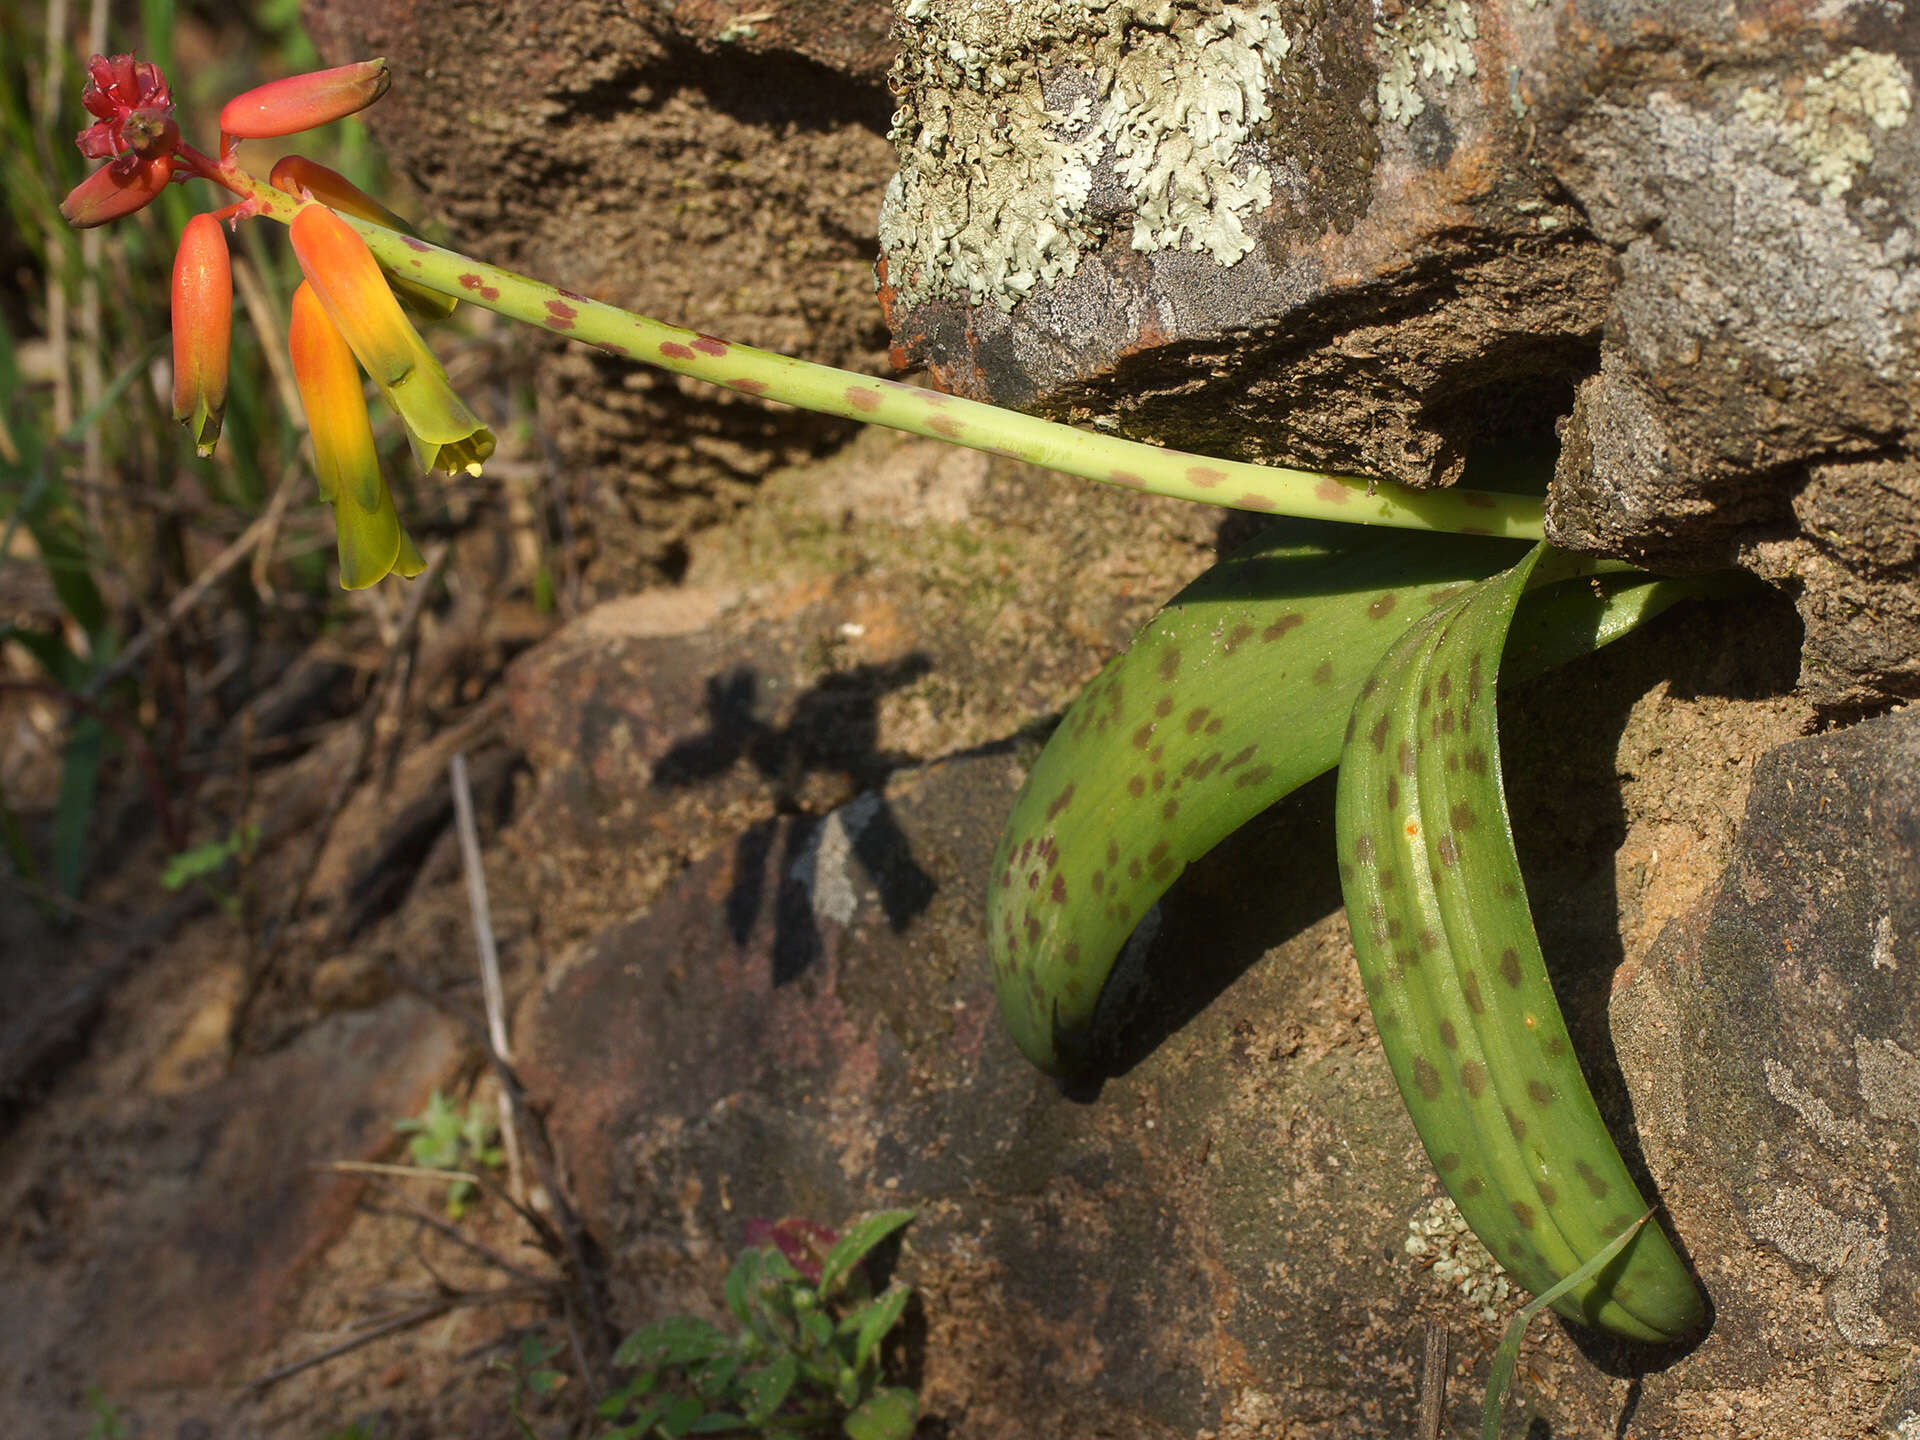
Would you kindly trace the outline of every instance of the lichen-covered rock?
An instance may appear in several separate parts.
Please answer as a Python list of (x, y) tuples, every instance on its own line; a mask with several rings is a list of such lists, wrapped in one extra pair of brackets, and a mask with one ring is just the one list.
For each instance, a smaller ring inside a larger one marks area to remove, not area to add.
[(1798, 599), (1809, 627), (1803, 684), (1836, 710), (1920, 693), (1916, 566), (1855, 555), (1867, 530), (1823, 528), (1803, 497), (1821, 475), (1866, 510), (1879, 494), (1863, 463), (1909, 465), (1920, 430), (1920, 265), (1911, 218), (1920, 208), (1920, 161), (1911, 120), (1914, 44), (1872, 5), (1775, 7), (1757, 15), (1599, 0), (1422, 0), (1385, 10), (1347, 0), (1004, 0), (991, 7), (905, 6), (893, 135), (901, 158), (880, 233), (896, 352), (958, 390), (1204, 451), (1308, 463), (1424, 484), (1456, 482), (1470, 463), (1545, 474), (1560, 429), (1549, 523), (1559, 541), (1687, 571), (1743, 562)]

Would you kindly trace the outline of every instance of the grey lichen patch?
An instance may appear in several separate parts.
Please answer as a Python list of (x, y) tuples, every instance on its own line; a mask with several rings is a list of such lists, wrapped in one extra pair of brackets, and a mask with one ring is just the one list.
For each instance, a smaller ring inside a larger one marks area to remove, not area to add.
[(1904, 126), (1911, 111), (1911, 90), (1903, 63), (1896, 56), (1856, 47), (1800, 82), (1797, 95), (1791, 87), (1783, 94), (1747, 87), (1739, 97), (1739, 108), (1751, 122), (1773, 130), (1806, 169), (1814, 183), (1835, 199), (1844, 196), (1875, 157), (1875, 130), (1884, 134)]
[(1425, 1268), (1442, 1289), (1459, 1297), (1489, 1323), (1497, 1321), (1502, 1309), (1515, 1292), (1506, 1272), (1475, 1235), (1452, 1199), (1443, 1196), (1429, 1203), (1409, 1223), (1410, 1234), (1403, 1246), (1405, 1253)]
[(1876, 1118), (1920, 1125), (1920, 1058), (1908, 1053), (1892, 1039), (1870, 1040), (1861, 1035), (1855, 1039), (1855, 1058), (1861, 1095)]
[(1846, 1341), (1866, 1348), (1886, 1344), (1892, 1338), (1888, 1326), (1874, 1308), (1882, 1292), (1882, 1271), (1888, 1259), (1884, 1212), (1874, 1221), (1842, 1218), (1820, 1204), (1811, 1193), (1789, 1185), (1747, 1220), (1748, 1229), (1758, 1238), (1770, 1243), (1789, 1259), (1812, 1267), (1831, 1282), (1826, 1291), (1833, 1323)]
[[(1273, 188), (1261, 128), (1271, 117), (1272, 68), (1293, 48), (1274, 3), (1176, 5), (1156, 0), (1007, 0), (963, 6), (908, 0), (899, 11), (904, 46), (892, 78), (908, 102), (895, 114), (892, 135), (901, 163), (882, 208), (880, 238), (897, 296), (907, 306), (944, 294), (1007, 308), (1075, 273), (1082, 257), (1130, 221), (1129, 243), (1136, 252), (1189, 249), (1231, 266), (1254, 248), (1249, 221), (1273, 203)], [(1048, 67), (1044, 58), (1069, 42), (1078, 64)]]
[(1380, 46), (1381, 68), (1375, 95), (1383, 121), (1409, 127), (1427, 106), (1417, 87), (1417, 79), (1437, 79), (1445, 86), (1462, 74), (1470, 78), (1478, 73), (1472, 46), (1478, 35), (1477, 21), (1465, 0), (1430, 0), (1414, 5), (1396, 20), (1376, 22), (1374, 29)]

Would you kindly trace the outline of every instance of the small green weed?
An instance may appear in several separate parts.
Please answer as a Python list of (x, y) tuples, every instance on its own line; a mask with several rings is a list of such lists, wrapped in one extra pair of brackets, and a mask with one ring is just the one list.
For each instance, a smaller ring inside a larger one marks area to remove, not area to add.
[(671, 1440), (690, 1435), (842, 1435), (851, 1440), (907, 1440), (919, 1415), (914, 1391), (881, 1384), (880, 1349), (903, 1315), (911, 1291), (897, 1280), (876, 1296), (862, 1264), (875, 1248), (914, 1219), (912, 1210), (891, 1210), (860, 1220), (839, 1236), (809, 1222), (788, 1220), (771, 1227), (772, 1244), (742, 1253), (725, 1280), (726, 1307), (742, 1330), (734, 1336), (694, 1317), (673, 1317), (636, 1331), (618, 1348), (615, 1363), (637, 1368), (633, 1378), (599, 1405), (599, 1414), (614, 1425), (600, 1440)]
[(493, 1364), (510, 1372), (513, 1376), (514, 1388), (510, 1403), (510, 1412), (523, 1440), (540, 1440), (523, 1413), (523, 1406), (529, 1397), (543, 1400), (555, 1394), (565, 1382), (565, 1375), (551, 1364), (564, 1347), (560, 1341), (544, 1339), (537, 1335), (523, 1336), (513, 1359), (496, 1359)]
[[(479, 1100), (470, 1101), (463, 1114), (436, 1088), (421, 1115), (396, 1121), (394, 1129), (410, 1136), (408, 1151), (413, 1164), (431, 1169), (458, 1171), (481, 1167), (497, 1169), (504, 1165), (504, 1154), (498, 1143), (498, 1126), (488, 1107)], [(478, 1191), (471, 1181), (457, 1178), (450, 1184), (445, 1203), (449, 1218), (461, 1219)]]
[(87, 1440), (127, 1440), (128, 1430), (116, 1405), (96, 1386), (88, 1386), (85, 1392), (85, 1400), (94, 1417), (93, 1421), (87, 1432)]
[(230, 862), (245, 863), (252, 858), (260, 833), (258, 824), (246, 823), (235, 827), (222, 838), (180, 851), (171, 857), (161, 877), (161, 886), (169, 892), (179, 891), (189, 884), (197, 883), (229, 914), (237, 918), (240, 912), (239, 896), (218, 883), (217, 878)]

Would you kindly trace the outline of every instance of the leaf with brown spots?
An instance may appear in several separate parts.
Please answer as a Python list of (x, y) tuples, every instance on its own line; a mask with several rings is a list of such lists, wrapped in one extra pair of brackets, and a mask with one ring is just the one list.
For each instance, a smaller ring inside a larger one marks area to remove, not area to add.
[[(1616, 1238), (1619, 1205), (1642, 1203), (1573, 1057), (1529, 913), (1511, 835), (1498, 759), (1496, 687), (1510, 623), (1546, 552), (1542, 547), (1506, 573), (1463, 588), (1407, 629), (1372, 674), (1373, 686), (1355, 704), (1353, 734), (1342, 756), (1335, 821), (1346, 904), (1355, 948), (1386, 1053), (1428, 1155), (1461, 1157), (1440, 1175), (1468, 1222), (1498, 1260), (1535, 1295), (1550, 1292)], [(1557, 1293), (1553, 1307), (1569, 1318), (1639, 1340), (1674, 1341), (1696, 1326), (1704, 1312), (1699, 1292), (1659, 1226), (1647, 1226), (1614, 1263)], [(1580, 617), (1557, 599), (1580, 622), (1573, 642), (1537, 626), (1522, 638), (1531, 659), (1606, 632), (1604, 613)], [(1380, 917), (1418, 936), (1420, 964), (1399, 964)], [(1471, 743), (1453, 734), (1454, 700)]]
[[(1100, 990), (1132, 926), (1190, 863), (1286, 793), (1333, 766), (1349, 710), (1368, 669), (1425, 609), (1425, 597), (1438, 588), (1472, 583), (1509, 565), (1521, 548), (1514, 543), (1285, 521), (1210, 570), (1157, 614), (1068, 711), (1030, 774), (1001, 840), (988, 897), (990, 947), (1003, 974), (1009, 935), (1016, 937), (1039, 985), (1006, 978), (999, 987), (1000, 1009), (1018, 1045), (1040, 1067), (1059, 1074), (1086, 1066)], [(1054, 904), (1054, 873), (1041, 874), (1040, 843), (1048, 838), (1068, 899)], [(1069, 978), (1062, 956), (1075, 943), (1080, 961)]]

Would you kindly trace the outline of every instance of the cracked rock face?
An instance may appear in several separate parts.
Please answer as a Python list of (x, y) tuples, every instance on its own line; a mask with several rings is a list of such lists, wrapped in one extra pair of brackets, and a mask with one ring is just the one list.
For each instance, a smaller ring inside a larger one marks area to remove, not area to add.
[(1021, 0), (961, 8), (914, 0), (899, 10), (893, 138), (901, 162), (882, 217), (883, 291), (899, 359), (958, 391), (1216, 454), (1307, 463), (1431, 486), (1503, 470), (1553, 474), (1549, 525), (1557, 542), (1683, 572), (1743, 564), (1796, 598), (1807, 630), (1801, 683), (1822, 706), (1845, 711), (1920, 692), (1920, 600), (1911, 545), (1920, 390), (1920, 269), (1913, 227), (1920, 187), (1912, 111), (1915, 41), (1883, 3), (1779, 6), (1751, 14), (1589, 0), (1426, 0), (1381, 10), (1349, 0)]

